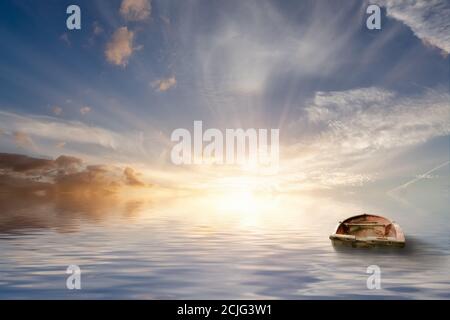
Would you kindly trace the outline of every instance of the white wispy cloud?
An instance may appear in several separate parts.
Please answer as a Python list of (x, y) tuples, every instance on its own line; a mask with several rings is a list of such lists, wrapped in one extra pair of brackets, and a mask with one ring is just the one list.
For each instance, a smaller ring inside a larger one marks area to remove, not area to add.
[(425, 142), (434, 137), (448, 135), (450, 131), (450, 124), (448, 120), (450, 116), (450, 109), (447, 104), (450, 99), (449, 93), (428, 90), (422, 95), (411, 97), (404, 97), (394, 92), (372, 87), (338, 92), (317, 92), (313, 102), (307, 109), (309, 122), (322, 124), (325, 128), (321, 133), (321, 139), (338, 148), (345, 153), (366, 152), (407, 146)]
[[(12, 113), (13, 112), (0, 111), (0, 126), (2, 134), (0, 138), (0, 149), (5, 150), (5, 147), (14, 152), (21, 152), (25, 149), (36, 154), (50, 156), (59, 156), (62, 148), (69, 154), (96, 161), (127, 162), (143, 162), (147, 164), (154, 163), (154, 154), (159, 154), (169, 146), (170, 140), (156, 133), (152, 128), (148, 129), (145, 134), (141, 131), (128, 130), (123, 132), (99, 126), (89, 125), (79, 121), (69, 120), (54, 117)], [(12, 145), (17, 147), (11, 150)]]
[[(320, 2), (312, 2), (308, 9), (311, 16), (306, 23), (295, 21), (287, 17), (273, 2), (261, 0), (257, 2), (238, 2), (232, 16), (213, 21), (207, 33), (200, 30), (192, 13), (198, 12), (196, 6), (186, 12), (173, 27), (182, 42), (190, 38), (192, 34), (199, 34), (194, 43), (194, 57), (192, 61), (195, 72), (195, 84), (199, 89), (199, 98), (216, 117), (218, 122), (225, 122), (229, 117), (234, 122), (258, 118), (253, 112), (260, 112), (262, 101), (257, 99), (270, 94), (285, 84), (288, 79), (304, 79), (331, 76), (349, 56), (343, 53), (353, 46), (352, 35), (360, 30), (359, 21), (350, 21), (359, 18), (357, 15), (349, 21), (345, 6), (340, 13), (324, 8)], [(243, 114), (242, 105), (246, 105), (249, 115)], [(346, 32), (342, 32), (342, 25), (346, 25)], [(296, 90), (291, 82), (292, 90)], [(249, 101), (249, 97), (256, 98)], [(239, 112), (238, 116), (233, 111)]]
[(342, 91), (318, 92), (302, 113), (300, 119), (291, 123), (289, 129), (291, 137), (297, 137), (295, 141), (281, 149), (281, 158), (287, 181), (314, 181), (326, 186), (363, 184), (378, 178), (383, 174), (374, 169), (383, 164), (393, 166), (389, 155), (393, 156), (410, 148), (418, 146), (436, 137), (450, 135), (450, 110), (448, 103), (450, 96), (446, 91), (427, 90), (413, 96), (404, 96), (399, 93), (375, 87), (369, 87)]
[(133, 47), (135, 32), (131, 31), (126, 27), (121, 27), (116, 30), (112, 36), (111, 40), (107, 44), (105, 54), (107, 61), (115, 65), (124, 66), (128, 64), (129, 59), (135, 50), (136, 48)]
[(20, 132), (19, 140), (25, 142), (32, 137), (47, 139), (56, 142), (64, 141), (85, 144), (92, 144), (101, 146), (107, 148), (116, 149), (120, 135), (106, 129), (90, 126), (77, 121), (68, 121), (51, 117), (26, 115), (21, 115), (4, 111), (0, 111), (0, 125), (5, 132)]
[(151, 0), (123, 0), (120, 7), (120, 13), (125, 20), (132, 21), (139, 21), (146, 20), (151, 14)]
[(412, 29), (415, 35), (426, 43), (439, 48), (447, 54), (450, 54), (450, 3), (446, 0), (379, 0), (375, 2), (386, 7), (387, 11), (387, 15), (402, 22)]

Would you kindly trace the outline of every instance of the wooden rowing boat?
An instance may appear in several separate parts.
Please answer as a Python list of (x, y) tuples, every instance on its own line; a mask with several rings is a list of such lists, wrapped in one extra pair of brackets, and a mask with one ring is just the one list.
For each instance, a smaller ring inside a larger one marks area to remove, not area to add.
[(402, 230), (398, 224), (384, 217), (374, 215), (364, 214), (351, 217), (339, 223), (334, 233), (330, 235), (330, 239), (334, 245), (350, 245), (354, 247), (373, 247), (377, 246), (400, 247), (405, 247), (405, 237)]

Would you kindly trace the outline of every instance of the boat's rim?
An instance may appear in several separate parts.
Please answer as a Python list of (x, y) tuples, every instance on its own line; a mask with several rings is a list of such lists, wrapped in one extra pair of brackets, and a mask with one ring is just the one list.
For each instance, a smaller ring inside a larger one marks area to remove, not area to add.
[(391, 223), (395, 223), (395, 221), (390, 219), (383, 216), (378, 215), (374, 214), (370, 214), (364, 213), (365, 214), (361, 214), (357, 215), (347, 218), (344, 220), (339, 222), (339, 224), (345, 223), (347, 221), (356, 218), (366, 216), (371, 216), (380, 218), (388, 220)]
[(337, 232), (340, 226), (347, 221), (353, 219), (360, 217), (367, 216), (377, 217), (388, 220), (394, 227), (396, 229), (397, 237), (397, 241), (403, 242), (405, 241), (405, 237), (402, 229), (401, 228), (395, 221), (380, 215), (363, 213), (365, 214), (360, 214), (344, 219), (346, 220), (339, 221), (333, 233), (333, 235), (337, 235)]

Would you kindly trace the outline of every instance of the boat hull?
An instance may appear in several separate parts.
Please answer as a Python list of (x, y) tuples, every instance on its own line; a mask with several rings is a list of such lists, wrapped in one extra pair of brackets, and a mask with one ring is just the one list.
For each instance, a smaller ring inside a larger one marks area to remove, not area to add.
[(342, 239), (334, 235), (330, 235), (330, 239), (333, 245), (338, 246), (347, 246), (359, 248), (380, 247), (392, 247), (403, 248), (405, 245), (405, 241), (392, 240), (382, 239)]

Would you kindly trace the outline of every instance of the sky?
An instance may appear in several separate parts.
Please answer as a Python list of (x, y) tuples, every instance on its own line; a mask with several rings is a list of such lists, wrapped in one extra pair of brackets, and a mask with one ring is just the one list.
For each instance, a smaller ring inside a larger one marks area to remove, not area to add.
[[(424, 179), (448, 175), (450, 120), (450, 2), (443, 0), (419, 1), (372, 0), (382, 7), (381, 30), (367, 30), (366, 25), (368, 1), (257, 1), (83, 0), (71, 1), (59, 0), (31, 1), (7, 0), (0, 3), (0, 145), (0, 152), (52, 159), (65, 155), (83, 159), (86, 163), (131, 166), (141, 172), (140, 180), (170, 185), (188, 185), (203, 187), (212, 181), (227, 183), (227, 177), (252, 176), (252, 183), (269, 183), (270, 187), (291, 190), (349, 187), (380, 186), (392, 191)], [(280, 130), (280, 169), (274, 176), (239, 169), (213, 166), (175, 166), (170, 162), (171, 134), (177, 127), (192, 130), (194, 120), (202, 120), (205, 128), (275, 128)], [(68, 30), (66, 8), (75, 3), (81, 8), (81, 30)]]

